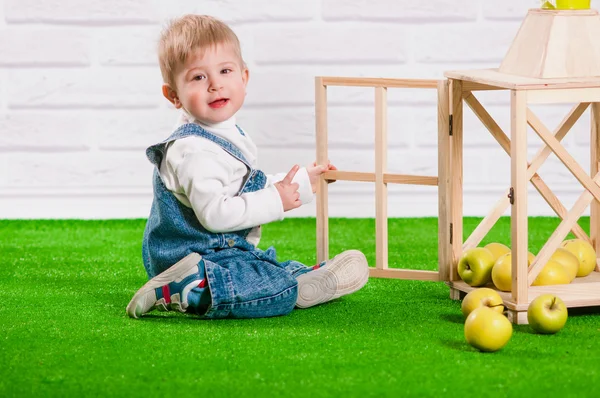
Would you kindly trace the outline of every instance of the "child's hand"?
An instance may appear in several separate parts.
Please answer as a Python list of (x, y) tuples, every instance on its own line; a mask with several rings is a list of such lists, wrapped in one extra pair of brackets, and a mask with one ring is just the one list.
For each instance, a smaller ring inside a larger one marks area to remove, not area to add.
[[(338, 170), (335, 166), (330, 163), (329, 162), (326, 166), (322, 165), (318, 165), (315, 161), (313, 164), (307, 167), (307, 171), (309, 176), (312, 189), (313, 193), (317, 192), (316, 191), (320, 175), (327, 171), (334, 170)], [(334, 181), (328, 181), (329, 183)]]
[(295, 175), (299, 168), (299, 165), (294, 165), (288, 174), (284, 178), (284, 179), (274, 184), (281, 198), (284, 210), (284, 211), (288, 211), (300, 207), (302, 203), (300, 202), (299, 197), (300, 195), (298, 191), (299, 185), (298, 183), (293, 183), (292, 181)]

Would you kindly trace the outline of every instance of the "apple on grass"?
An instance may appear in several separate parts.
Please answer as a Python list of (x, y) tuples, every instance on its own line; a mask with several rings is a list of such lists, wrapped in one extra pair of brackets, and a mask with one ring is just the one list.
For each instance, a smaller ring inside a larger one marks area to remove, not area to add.
[(471, 291), (465, 296), (461, 304), (461, 310), (464, 316), (467, 317), (474, 310), (480, 307), (485, 306), (490, 308), (498, 313), (502, 314), (504, 309), (503, 300), (498, 292), (490, 288), (479, 288)]
[(494, 262), (494, 257), (491, 251), (485, 248), (478, 247), (466, 250), (458, 262), (457, 269), (459, 275), (464, 282), (471, 286), (482, 286), (488, 283), (491, 279), (491, 273)]
[(581, 239), (570, 239), (562, 242), (561, 246), (575, 255), (579, 260), (579, 269), (578, 267), (577, 277), (583, 277), (588, 275), (595, 269), (597, 260), (595, 250), (591, 244)]
[(512, 324), (505, 316), (495, 311), (488, 307), (484, 306), (476, 309), (470, 313), (465, 322), (464, 328), (464, 332), (466, 340), (470, 345), (481, 351), (488, 352), (494, 352), (504, 347), (509, 340), (512, 334)]
[(568, 311), (564, 302), (558, 297), (552, 294), (544, 294), (535, 298), (529, 305), (527, 313), (527, 317), (529, 324), (534, 331), (545, 334), (552, 334), (561, 330), (564, 326), (568, 317)]

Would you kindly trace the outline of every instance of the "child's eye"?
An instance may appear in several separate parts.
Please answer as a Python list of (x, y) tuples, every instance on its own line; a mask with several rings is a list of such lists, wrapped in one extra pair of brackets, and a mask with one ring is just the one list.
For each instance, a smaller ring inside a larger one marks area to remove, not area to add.
[(220, 72), (223, 74), (227, 74), (232, 72), (232, 70), (227, 68), (224, 69)]
[(198, 81), (200, 81), (204, 79), (205, 77), (202, 75), (197, 75), (193, 77), (193, 80)]

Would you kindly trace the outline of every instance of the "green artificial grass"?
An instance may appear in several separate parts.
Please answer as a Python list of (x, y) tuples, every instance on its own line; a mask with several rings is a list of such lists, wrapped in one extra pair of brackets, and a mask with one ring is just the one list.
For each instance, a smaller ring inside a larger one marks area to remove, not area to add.
[[(460, 302), (451, 300), (445, 283), (373, 279), (357, 293), (311, 309), (293, 311), (290, 315), (268, 319), (207, 321), (177, 313), (154, 313), (137, 321), (126, 317), (125, 306), (146, 278), (140, 259), (141, 241), (145, 220), (117, 220), (113, 221), (0, 221), (0, 397), (96, 396), (151, 397), (254, 397), (439, 396), (596, 397), (600, 391), (600, 311), (571, 311), (566, 327), (556, 335), (536, 335), (526, 325), (516, 326), (509, 344), (497, 353), (480, 353), (465, 343)], [(437, 218), (389, 220), (390, 265), (404, 268), (437, 269)], [(276, 246), (280, 260), (293, 258), (311, 265), (315, 263), (315, 219), (290, 219), (265, 226), (260, 247)], [(353, 248), (363, 250), (374, 265), (375, 227), (373, 219), (331, 219), (330, 224), (330, 254)], [(558, 224), (555, 218), (532, 218), (529, 222), (530, 250), (536, 253)], [(503, 217), (484, 241), (510, 242), (509, 220)], [(479, 219), (466, 218), (465, 237), (474, 229)], [(587, 231), (588, 219), (580, 220)]]

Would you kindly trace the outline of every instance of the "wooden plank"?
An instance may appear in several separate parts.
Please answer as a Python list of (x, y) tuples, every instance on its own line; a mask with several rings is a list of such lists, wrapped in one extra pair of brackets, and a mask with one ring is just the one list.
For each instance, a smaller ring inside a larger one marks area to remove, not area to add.
[(383, 180), (385, 184), (390, 183), (410, 185), (415, 185), (438, 186), (438, 177), (425, 176), (411, 175), (405, 175), (388, 173), (384, 173)]
[(513, 190), (513, 202), (511, 212), (512, 282), (512, 296), (516, 303), (522, 303), (527, 301), (527, 292), (528, 288), (527, 279), (528, 233), (527, 194), (527, 187), (528, 183), (527, 172), (527, 95), (526, 91), (512, 90), (511, 95), (511, 182)]
[(564, 149), (560, 143), (535, 115), (529, 109), (527, 112), (527, 119), (534, 130), (538, 135), (571, 172), (575, 177), (586, 189), (592, 193), (596, 200), (600, 200), (600, 188), (568, 152)]
[(481, 91), (500, 90), (504, 90), (504, 88), (496, 86), (479, 83), (474, 82), (464, 81), (463, 84), (463, 92)]
[[(327, 164), (329, 159), (328, 152), (327, 110), (327, 92), (322, 78), (318, 77), (315, 80), (315, 104), (316, 126), (316, 158), (318, 164)], [(317, 257), (317, 262), (325, 261), (329, 258), (328, 215), (328, 185), (326, 180), (322, 177), (319, 181), (316, 194), (316, 213)]]
[(534, 90), (528, 90), (528, 104), (544, 104), (563, 103), (586, 102), (596, 102), (600, 101), (600, 88), (570, 88), (572, 89)]
[[(542, 248), (531, 265), (529, 266), (528, 275), (528, 285), (532, 284), (552, 255), (560, 245), (569, 232), (570, 229), (577, 221), (589, 205), (593, 199), (593, 197), (589, 191), (584, 191), (576, 201), (573, 207), (568, 213), (567, 217), (562, 221)], [(593, 179), (594, 182), (600, 182), (600, 172)]]
[(455, 80), (460, 80), (467, 84), (467, 82), (493, 86), (506, 89), (519, 89), (523, 90), (573, 88), (600, 87), (600, 76), (595, 77), (575, 78), (563, 78), (551, 79), (533, 78), (509, 74), (500, 73), (497, 69), (478, 69), (474, 70), (468, 70), (448, 71), (444, 73), (445, 77)]
[(375, 90), (375, 188), (376, 213), (376, 267), (379, 269), (388, 269), (388, 238), (387, 185), (382, 178), (387, 171), (387, 89), (384, 87), (376, 87)]
[(440, 80), (426, 79), (405, 79), (383, 78), (350, 77), (349, 77), (322, 77), (323, 83), (326, 86), (354, 86), (369, 87), (392, 88), (428, 88), (433, 89), (437, 88), (437, 85)]
[(438, 117), (438, 228), (438, 261), (439, 279), (445, 281), (449, 281), (452, 262), (452, 254), (450, 242), (450, 195), (451, 191), (450, 172), (451, 163), (450, 162), (449, 107), (450, 98), (449, 85), (449, 81), (445, 80), (438, 83), (437, 111)]
[[(593, 175), (597, 174), (599, 170), (598, 162), (600, 162), (600, 103), (593, 103), (591, 110), (591, 123), (590, 146), (590, 174)], [(600, 254), (600, 203), (595, 200), (591, 203), (590, 214), (590, 227), (591, 243), (595, 249), (597, 256)], [(597, 260), (596, 271), (600, 271), (600, 267)]]
[(369, 276), (379, 278), (388, 278), (410, 280), (433, 281), (439, 281), (440, 279), (439, 273), (436, 271), (408, 270), (409, 269), (396, 269), (390, 268), (386, 269), (370, 268), (369, 271)]
[[(536, 189), (558, 216), (563, 220), (567, 217), (568, 213), (567, 209), (562, 204), (560, 201), (541, 178), (535, 173), (531, 180), (531, 181)], [(571, 226), (571, 231), (576, 237), (585, 241), (591, 244), (591, 239), (579, 224), (576, 223)]]
[(459, 280), (457, 269), (457, 265), (462, 253), (463, 231), (463, 93), (462, 82), (458, 80), (450, 80), (450, 85), (451, 101), (450, 106), (452, 118), (452, 136), (450, 136), (451, 159), (450, 160), (451, 165), (450, 170), (451, 174), (450, 183), (451, 196), (450, 207), (450, 221), (452, 225), (451, 239), (452, 255), (452, 263), (450, 271), (450, 280)]
[(483, 239), (489, 232), (503, 214), (510, 203), (507, 195), (511, 191), (507, 191), (496, 203), (489, 214), (485, 216), (483, 220), (478, 225), (463, 244), (462, 249), (464, 251), (478, 246)]
[[(502, 298), (506, 308), (515, 311), (527, 311), (528, 306), (534, 299), (540, 295), (549, 293), (558, 295), (565, 303), (567, 307), (571, 308), (576, 307), (583, 307), (600, 305), (600, 272), (593, 272), (585, 277), (579, 277), (569, 284), (540, 286), (533, 286), (528, 289), (528, 300), (518, 305), (513, 299), (510, 292), (497, 291)], [(463, 281), (446, 282), (453, 289), (467, 293), (478, 288), (469, 286)], [(491, 284), (485, 287), (495, 288)]]
[[(438, 178), (431, 176), (408, 175), (389, 173), (383, 173), (383, 183), (390, 183), (410, 185), (417, 185), (438, 186)], [(364, 172), (352, 172), (335, 170), (337, 171), (329, 171), (323, 174), (323, 178), (327, 181), (344, 181), (367, 182), (376, 182), (376, 173)]]

